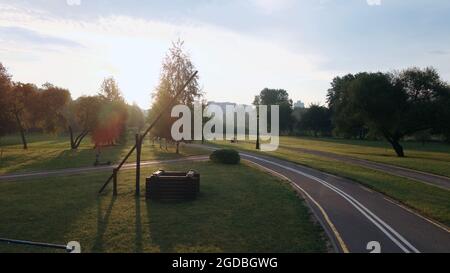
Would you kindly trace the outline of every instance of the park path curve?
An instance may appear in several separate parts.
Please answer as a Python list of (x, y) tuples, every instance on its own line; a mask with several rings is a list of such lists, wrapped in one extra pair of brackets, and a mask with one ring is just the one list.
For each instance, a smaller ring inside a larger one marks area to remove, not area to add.
[[(110, 166), (86, 167), (65, 169), (55, 170), (39, 171), (35, 172), (13, 173), (12, 174), (0, 175), (0, 182), (5, 181), (14, 181), (26, 179), (31, 179), (45, 177), (67, 175), (83, 174), (87, 173), (96, 172), (101, 172), (110, 170), (112, 171), (117, 165), (108, 165)], [(160, 164), (176, 163), (194, 161), (203, 161), (208, 159), (208, 156), (192, 156), (183, 158), (175, 159), (163, 160), (147, 161), (141, 161), (141, 167), (142, 167)], [(122, 170), (130, 169), (134, 169), (137, 163), (128, 163), (123, 166)]]
[[(450, 229), (446, 226), (425, 217), (378, 192), (373, 191), (351, 180), (339, 177), (284, 160), (268, 156), (244, 151), (240, 151), (241, 157), (279, 176), (286, 178), (298, 192), (302, 194), (338, 252), (345, 252), (368, 253), (373, 242), (380, 244), (381, 252), (388, 253), (402, 253), (439, 252), (450, 253)], [(202, 147), (213, 150), (218, 147), (192, 144), (197, 147)]]
[(385, 172), (390, 174), (407, 178), (417, 181), (429, 184), (446, 189), (446, 190), (450, 190), (450, 178), (448, 177), (433, 174), (402, 167), (367, 160), (344, 155), (321, 151), (302, 148), (285, 146), (280, 145), (280, 147), (308, 154), (314, 155), (331, 159), (375, 170)]

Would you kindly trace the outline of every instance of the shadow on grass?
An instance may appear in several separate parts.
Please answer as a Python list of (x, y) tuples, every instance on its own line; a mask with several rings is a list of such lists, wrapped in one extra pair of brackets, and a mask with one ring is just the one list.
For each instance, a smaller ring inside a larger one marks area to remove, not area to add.
[[(391, 150), (393, 151), (391, 144), (385, 140), (357, 140), (353, 139), (331, 138), (327, 138), (299, 137), (300, 140), (304, 139), (305, 140), (315, 141), (327, 143), (358, 146), (368, 148), (379, 148)], [(406, 152), (408, 151), (427, 152), (431, 152), (450, 153), (450, 147), (449, 143), (444, 142), (432, 141), (426, 143), (425, 145), (420, 142), (409, 140), (400, 142), (404, 148)]]
[[(213, 209), (207, 207), (211, 204), (202, 204), (204, 201), (200, 195), (196, 201), (176, 202), (164, 202), (146, 201), (147, 212), (151, 237), (153, 244), (159, 246), (160, 251), (164, 253), (174, 253), (179, 252), (184, 253), (191, 252), (195, 253), (222, 252), (222, 250), (211, 243), (213, 241), (217, 244), (217, 238), (213, 238), (210, 233), (214, 230), (213, 218), (215, 218)], [(222, 240), (227, 240), (224, 236)]]
[[(26, 172), (40, 170), (50, 170), (70, 168), (86, 167), (93, 166), (96, 158), (96, 150), (87, 148), (75, 150), (63, 150), (58, 153), (57, 147), (49, 151), (45, 149), (37, 149), (26, 151), (22, 151), (15, 155), (5, 155), (7, 156), (6, 160), (2, 161), (2, 167), (9, 168), (7, 173)], [(114, 163), (120, 160), (125, 149), (126, 151), (128, 147), (124, 146), (116, 146), (104, 149), (100, 156), (100, 161), (105, 162), (109, 161)], [(47, 153), (48, 156), (43, 156), (42, 153)]]
[[(90, 193), (101, 184), (94, 179), (91, 183), (79, 183), (79, 181), (70, 177), (47, 178), (44, 180), (32, 180), (19, 183), (15, 182), (6, 182), (0, 184), (0, 192), (2, 192), (0, 203), (0, 215), (2, 215), (2, 223), (0, 226), (0, 234), (8, 238), (43, 242), (64, 244), (72, 240), (83, 241), (83, 237), (77, 233), (78, 223), (79, 219), (85, 217), (84, 212), (94, 205), (98, 198)], [(0, 246), (0, 252), (62, 252), (59, 250), (46, 249), (38, 248), (25, 248), (21, 246), (14, 246)]]
[(141, 210), (141, 205), (140, 198), (135, 198), (135, 235), (136, 233), (135, 240), (135, 244), (134, 251), (135, 253), (139, 253), (143, 252), (143, 244), (142, 239), (143, 241), (142, 229)]
[(98, 199), (97, 202), (97, 231), (94, 244), (92, 250), (95, 252), (105, 252), (105, 250), (103, 244), (104, 235), (107, 229), (110, 218), (114, 204), (116, 200), (116, 197), (112, 197), (108, 206), (105, 212), (106, 213), (103, 213), (102, 206), (103, 199)]

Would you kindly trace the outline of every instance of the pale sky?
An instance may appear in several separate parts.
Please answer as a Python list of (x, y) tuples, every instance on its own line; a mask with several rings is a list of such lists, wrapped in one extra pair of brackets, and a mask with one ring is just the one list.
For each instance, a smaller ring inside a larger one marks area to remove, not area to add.
[(151, 94), (158, 82), (162, 58), (172, 42), (181, 37), (200, 74), (200, 82), (208, 100), (233, 102), (249, 104), (260, 90), (266, 87), (286, 89), (294, 101), (301, 100), (306, 103), (325, 103), (325, 95), (333, 76), (362, 71), (388, 71), (414, 66), (435, 66), (446, 81), (450, 81), (450, 1), (444, 0), (236, 0), (154, 1), (130, 0), (0, 0), (0, 60), (14, 76), (13, 80), (41, 84), (48, 82), (70, 89), (74, 98), (97, 93), (103, 78), (112, 76), (116, 78), (127, 101), (136, 103), (146, 110), (151, 104)]

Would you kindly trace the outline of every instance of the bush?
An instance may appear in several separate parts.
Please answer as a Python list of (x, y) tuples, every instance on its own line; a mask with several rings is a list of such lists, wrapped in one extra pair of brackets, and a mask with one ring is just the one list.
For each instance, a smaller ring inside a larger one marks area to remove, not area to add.
[(240, 157), (239, 153), (235, 150), (231, 149), (220, 149), (222, 150), (217, 150), (213, 152), (210, 156), (210, 158), (213, 162), (227, 164), (239, 164), (240, 162)]

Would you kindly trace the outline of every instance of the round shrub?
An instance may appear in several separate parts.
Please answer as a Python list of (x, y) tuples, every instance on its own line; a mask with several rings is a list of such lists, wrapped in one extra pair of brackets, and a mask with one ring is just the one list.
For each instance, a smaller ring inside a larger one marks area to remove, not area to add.
[(240, 157), (239, 153), (235, 150), (231, 149), (220, 149), (222, 150), (217, 150), (213, 152), (210, 156), (210, 158), (213, 162), (225, 164), (239, 164), (240, 162)]

